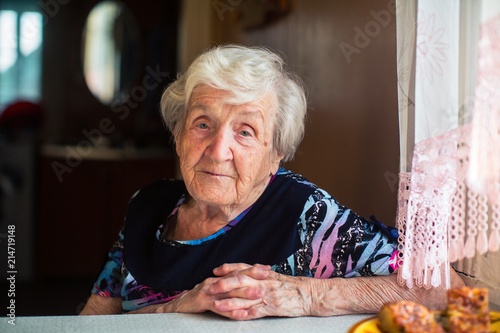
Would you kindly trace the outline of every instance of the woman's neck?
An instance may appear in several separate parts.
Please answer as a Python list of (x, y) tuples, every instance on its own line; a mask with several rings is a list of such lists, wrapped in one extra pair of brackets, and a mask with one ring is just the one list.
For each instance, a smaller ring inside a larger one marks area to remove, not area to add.
[(198, 202), (190, 196), (186, 199), (179, 208), (176, 219), (167, 224), (165, 235), (167, 239), (176, 240), (193, 240), (205, 238), (217, 232), (254, 204), (262, 194), (267, 186), (259, 190), (259, 194), (253, 200), (249, 200), (244, 204), (233, 206), (213, 206), (203, 203)]
[(217, 232), (224, 227), (246, 209), (239, 210), (235, 209), (216, 209), (216, 208), (198, 204), (195, 200), (189, 198), (180, 206), (176, 214), (168, 219), (165, 230), (164, 235), (167, 239), (182, 241), (201, 239), (209, 236)]

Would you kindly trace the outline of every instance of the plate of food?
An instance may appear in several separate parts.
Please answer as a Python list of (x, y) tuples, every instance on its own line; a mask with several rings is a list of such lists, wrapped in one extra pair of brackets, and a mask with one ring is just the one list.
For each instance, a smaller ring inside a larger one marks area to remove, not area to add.
[(401, 301), (384, 305), (377, 316), (366, 319), (354, 325), (348, 332), (351, 333), (391, 333), (395, 332), (399, 333), (408, 332), (418, 333), (423, 332), (439, 333), (452, 332), (483, 332), (500, 333), (500, 312), (489, 311), (488, 304), (487, 290), (485, 289), (464, 287), (448, 290), (448, 301), (446, 309), (442, 311), (431, 311), (421, 304), (407, 301)]

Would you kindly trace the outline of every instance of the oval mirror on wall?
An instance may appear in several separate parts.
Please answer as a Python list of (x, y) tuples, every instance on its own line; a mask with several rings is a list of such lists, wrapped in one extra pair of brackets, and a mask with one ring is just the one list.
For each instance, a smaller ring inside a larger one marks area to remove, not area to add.
[(132, 88), (139, 71), (140, 32), (137, 24), (130, 10), (123, 3), (116, 1), (104, 1), (97, 4), (90, 12), (86, 21), (83, 33), (82, 46), (83, 69), (87, 86), (94, 96), (104, 104), (109, 105), (115, 100), (121, 100), (124, 94)]

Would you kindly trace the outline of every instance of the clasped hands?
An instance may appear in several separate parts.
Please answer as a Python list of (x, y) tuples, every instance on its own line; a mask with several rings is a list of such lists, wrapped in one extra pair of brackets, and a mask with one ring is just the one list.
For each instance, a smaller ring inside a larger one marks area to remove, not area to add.
[(235, 264), (225, 264), (214, 269), (213, 272), (216, 277), (208, 278), (190, 290), (183, 293), (175, 299), (167, 303), (158, 305), (154, 312), (167, 312), (198, 313), (210, 311), (229, 318), (239, 320), (246, 320), (269, 316), (284, 316), (291, 317), (311, 315), (312, 298), (311, 293), (311, 279), (303, 277), (293, 277), (277, 273), (271, 270), (270, 266), (257, 264), (253, 265), (239, 263)]

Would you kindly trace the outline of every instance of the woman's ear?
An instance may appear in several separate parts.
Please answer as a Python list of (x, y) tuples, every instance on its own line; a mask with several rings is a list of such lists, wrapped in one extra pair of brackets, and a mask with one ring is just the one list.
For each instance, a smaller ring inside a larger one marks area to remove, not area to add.
[(178, 149), (179, 145), (178, 146), (177, 141), (175, 141), (174, 147), (175, 145), (175, 150), (178, 156), (180, 156), (179, 153), (179, 147)]
[(180, 156), (180, 134), (181, 133), (177, 132), (178, 133), (173, 135), (175, 149), (178, 156)]
[(276, 174), (278, 172), (281, 162), (284, 157), (284, 155), (277, 152), (276, 152), (272, 158), (271, 163), (271, 170), (270, 170), (272, 175)]

